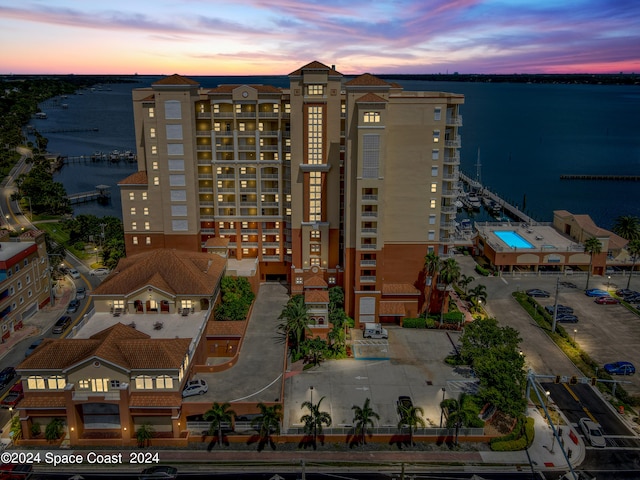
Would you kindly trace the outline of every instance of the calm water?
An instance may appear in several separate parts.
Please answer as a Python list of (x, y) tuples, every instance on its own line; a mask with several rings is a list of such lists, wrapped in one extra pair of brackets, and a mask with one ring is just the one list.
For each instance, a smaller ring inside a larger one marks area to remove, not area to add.
[[(480, 148), (480, 173), (483, 183), (513, 203), (521, 205), (526, 196), (526, 212), (542, 221), (551, 221), (553, 210), (562, 209), (590, 215), (601, 227), (610, 228), (614, 218), (620, 215), (640, 215), (640, 182), (559, 180), (561, 174), (640, 174), (640, 88), (629, 86), (561, 85), (401, 81), (406, 90), (431, 90), (464, 93), (461, 161), (463, 171), (475, 178), (478, 153)], [(159, 77), (141, 77), (141, 83), (104, 86), (102, 90), (69, 96), (64, 102), (70, 104), (67, 110), (43, 107), (48, 115), (48, 120), (33, 120), (33, 124), (42, 130), (68, 128), (98, 128), (97, 132), (44, 133), (49, 140), (49, 151), (69, 155), (89, 155), (95, 151), (136, 150), (130, 90), (149, 84)], [(76, 213), (121, 216), (117, 182), (136, 170), (135, 164), (104, 165), (87, 163), (65, 166), (57, 176), (69, 193), (91, 190), (97, 184), (112, 185), (112, 203), (107, 206), (88, 204), (77, 206)], [(253, 83), (288, 86), (288, 77), (192, 77), (206, 87), (213, 87), (221, 83)]]

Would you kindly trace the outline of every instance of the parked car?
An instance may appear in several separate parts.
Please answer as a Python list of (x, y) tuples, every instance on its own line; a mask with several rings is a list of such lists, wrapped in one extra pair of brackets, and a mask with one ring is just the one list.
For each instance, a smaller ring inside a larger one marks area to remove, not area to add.
[(585, 291), (585, 295), (592, 297), (609, 296), (609, 293), (606, 291), (601, 289), (593, 288), (594, 289), (589, 289)]
[(184, 398), (195, 395), (202, 395), (208, 391), (208, 385), (206, 381), (202, 379), (196, 379), (190, 381), (186, 383), (185, 387), (182, 392), (182, 397)]
[(71, 300), (67, 308), (67, 313), (74, 313), (79, 309), (80, 305), (80, 300), (76, 299), (72, 299), (74, 300)]
[(14, 367), (7, 367), (0, 371), (0, 389), (3, 388), (10, 383), (12, 379), (16, 377), (16, 372)]
[(625, 361), (620, 361), (616, 362), (610, 363), (604, 365), (605, 371), (611, 375), (633, 375), (635, 372), (635, 366), (631, 362)]
[(30, 478), (31, 473), (33, 469), (32, 464), (23, 464), (5, 463), (0, 466), (0, 479), (7, 480), (19, 480)]
[[(573, 314), (574, 311), (572, 307), (566, 306), (558, 303), (557, 308), (558, 315), (563, 314)], [(554, 313), (554, 305), (547, 305), (549, 306), (545, 306), (545, 310), (551, 315), (555, 314)]]
[(401, 421), (403, 421), (405, 416), (405, 411), (412, 407), (413, 407), (413, 402), (409, 396), (399, 396), (397, 402), (397, 412), (399, 416)]
[(70, 268), (68, 273), (71, 277), (75, 279), (79, 279), (80, 278), (80, 274), (76, 269), (72, 268)]
[(564, 282), (559, 282), (560, 285), (569, 288), (577, 288), (577, 286), (576, 284), (571, 282), (563, 281)]
[(71, 323), (72, 320), (70, 316), (64, 316), (62, 317), (58, 319), (58, 320), (54, 325), (52, 332), (54, 334), (60, 334), (64, 332)]
[(526, 294), (531, 297), (545, 297), (545, 298), (550, 296), (550, 293), (544, 290), (538, 289), (530, 289), (526, 291)]
[[(4, 396), (0, 402), (0, 406), (4, 408), (15, 408), (22, 398), (24, 398), (23, 385), (21, 381), (14, 384), (7, 394)], [(5, 478), (0, 475), (0, 479)]]
[(97, 268), (90, 271), (90, 273), (91, 276), (97, 276), (108, 275), (110, 272), (110, 270), (106, 268)]
[(635, 291), (628, 289), (624, 288), (626, 289), (620, 289), (616, 290), (615, 294), (621, 297), (634, 296), (640, 295), (640, 292)]
[(44, 339), (42, 338), (35, 340), (27, 349), (25, 352), (25, 357), (27, 357), (32, 354), (35, 349), (42, 343)]
[(557, 322), (570, 323), (576, 323), (578, 322), (578, 318), (576, 315), (570, 314), (559, 314), (555, 317)]
[(142, 471), (138, 478), (140, 480), (170, 479), (177, 479), (177, 468), (171, 466), (157, 465), (156, 466), (148, 467)]
[(586, 438), (592, 446), (604, 448), (606, 445), (606, 441), (603, 435), (599, 425), (592, 421), (588, 418), (580, 418), (579, 423), (580, 427)]
[(76, 290), (76, 299), (79, 300), (84, 299), (86, 296), (86, 288), (84, 287), (78, 287)]
[(600, 296), (595, 299), (594, 302), (598, 304), (617, 304), (621, 302), (617, 299), (613, 297), (607, 296)]

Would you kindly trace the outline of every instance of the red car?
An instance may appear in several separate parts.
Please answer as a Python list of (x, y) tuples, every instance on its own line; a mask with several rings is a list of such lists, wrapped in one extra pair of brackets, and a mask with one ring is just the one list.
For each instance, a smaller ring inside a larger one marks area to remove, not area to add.
[(613, 297), (607, 296), (603, 296), (595, 299), (595, 303), (600, 304), (618, 304), (619, 300)]

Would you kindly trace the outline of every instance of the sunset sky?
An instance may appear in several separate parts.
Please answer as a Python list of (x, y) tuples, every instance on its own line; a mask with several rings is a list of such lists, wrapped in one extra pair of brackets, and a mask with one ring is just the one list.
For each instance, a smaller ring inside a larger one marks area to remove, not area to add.
[(363, 73), (595, 73), (640, 72), (640, 1), (636, 0), (222, 0), (109, 0), (0, 0), (0, 74), (72, 73), (79, 74), (134, 74), (231, 75), (264, 74), (284, 75), (313, 60), (332, 65), (343, 74)]

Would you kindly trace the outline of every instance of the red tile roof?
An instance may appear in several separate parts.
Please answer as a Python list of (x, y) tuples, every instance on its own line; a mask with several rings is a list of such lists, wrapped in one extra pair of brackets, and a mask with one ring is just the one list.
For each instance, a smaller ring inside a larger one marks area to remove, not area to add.
[(225, 336), (242, 336), (244, 333), (248, 322), (246, 321), (211, 321), (207, 323), (206, 332), (206, 337)]
[[(241, 84), (226, 84), (217, 86), (216, 88), (209, 89), (207, 93), (212, 94), (231, 94), (236, 89), (243, 86), (245, 86)], [(269, 85), (245, 85), (247, 86), (254, 89), (259, 93), (268, 93), (281, 94), (283, 89)]]
[(317, 61), (312, 61), (306, 65), (294, 71), (289, 74), (291, 76), (295, 76), (302, 75), (303, 71), (312, 70), (317, 70), (328, 71), (328, 75), (342, 75), (341, 73)]
[(305, 303), (311, 303), (309, 304), (320, 303), (329, 303), (329, 296), (328, 291), (324, 290), (305, 290), (304, 295)]
[(127, 295), (137, 290), (151, 286), (173, 295), (197, 295), (208, 296), (213, 295), (226, 267), (226, 259), (210, 253), (185, 251), (169, 249), (155, 249), (150, 251), (131, 256), (121, 259), (112, 273), (92, 292), (92, 296), (109, 295)]
[(385, 283), (382, 287), (382, 295), (419, 295), (420, 291), (412, 285), (407, 283)]
[(356, 100), (356, 103), (386, 103), (389, 102), (385, 99), (373, 93), (369, 92)]
[(141, 369), (179, 369), (191, 343), (191, 338), (159, 339), (152, 339), (148, 335), (120, 323), (110, 327), (86, 339), (46, 339), (36, 351), (24, 360), (17, 368), (27, 370), (39, 370), (46, 369), (63, 370), (79, 363), (94, 358), (114, 364), (126, 370)]
[(35, 395), (27, 395), (18, 405), (20, 409), (64, 409), (66, 405), (64, 394), (57, 394), (53, 392), (49, 392), (46, 396)]
[(134, 173), (122, 180), (118, 182), (118, 185), (140, 185), (147, 186), (148, 182), (147, 171), (139, 171)]
[(193, 80), (182, 76), (178, 74), (174, 74), (164, 78), (152, 83), (152, 86), (161, 85), (199, 85), (199, 82)]
[(400, 302), (388, 301), (380, 301), (379, 306), (379, 314), (385, 316), (405, 316), (406, 314), (404, 303)]
[(181, 404), (181, 397), (180, 393), (147, 393), (138, 392), (130, 394), (129, 407), (132, 408), (180, 408)]
[(225, 237), (226, 238), (218, 237), (208, 238), (205, 244), (205, 248), (210, 247), (227, 247), (230, 241), (230, 239)]
[(327, 287), (328, 285), (324, 279), (320, 275), (314, 274), (313, 275), (304, 279), (304, 287)]
[(375, 76), (368, 73), (365, 73), (345, 83), (346, 86), (391, 86), (389, 83)]

